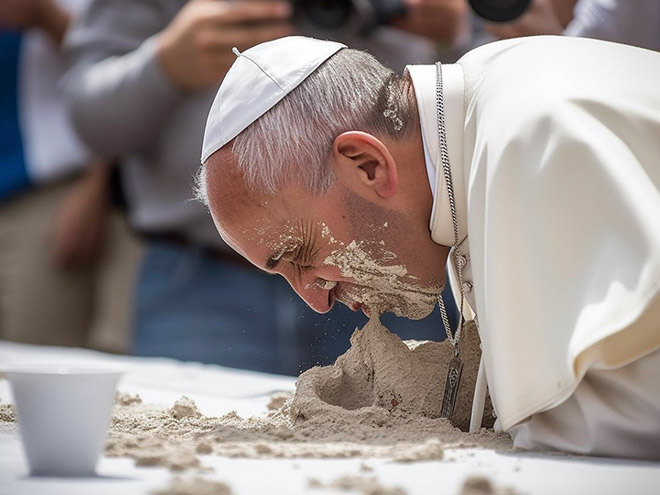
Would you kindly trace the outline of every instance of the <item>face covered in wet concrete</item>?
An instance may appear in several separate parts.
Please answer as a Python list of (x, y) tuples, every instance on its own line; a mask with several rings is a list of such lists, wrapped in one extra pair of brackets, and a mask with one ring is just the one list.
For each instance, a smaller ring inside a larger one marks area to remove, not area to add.
[(313, 194), (299, 184), (291, 184), (272, 195), (256, 193), (247, 187), (230, 151), (222, 150), (212, 156), (207, 166), (207, 186), (210, 209), (217, 228), (225, 242), (256, 266), (267, 272), (284, 276), (296, 292), (315, 311), (323, 313), (329, 311), (337, 300), (356, 310), (362, 309), (367, 315), (390, 311), (397, 315), (417, 319), (427, 316), (434, 308), (443, 284), (447, 248), (436, 244), (431, 240), (428, 228), (429, 205), (425, 205), (410, 190), (408, 195), (397, 183), (375, 187), (377, 173), (369, 173), (366, 180), (338, 170), (337, 179), (328, 190), (320, 194)]

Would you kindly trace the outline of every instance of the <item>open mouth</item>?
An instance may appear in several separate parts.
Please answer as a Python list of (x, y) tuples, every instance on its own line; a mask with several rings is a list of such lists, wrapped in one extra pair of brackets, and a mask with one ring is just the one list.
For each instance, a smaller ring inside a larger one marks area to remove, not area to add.
[(362, 302), (360, 300), (359, 291), (349, 290), (352, 288), (340, 287), (339, 287), (329, 292), (334, 293), (332, 298), (341, 302), (354, 312), (361, 311), (368, 317), (370, 317), (370, 308)]

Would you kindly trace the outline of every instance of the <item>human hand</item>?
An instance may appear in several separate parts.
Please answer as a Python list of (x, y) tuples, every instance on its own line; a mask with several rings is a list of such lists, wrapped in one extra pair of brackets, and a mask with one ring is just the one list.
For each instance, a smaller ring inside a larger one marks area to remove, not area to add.
[(398, 29), (427, 37), (435, 41), (453, 42), (468, 11), (465, 0), (405, 0), (406, 14), (400, 18), (394, 20), (389, 24)]
[(106, 221), (109, 205), (107, 186), (109, 171), (109, 166), (104, 163), (92, 163), (89, 171), (76, 182), (64, 200), (56, 218), (53, 240), (53, 253), (56, 261), (62, 265), (76, 265), (87, 264), (93, 261), (101, 250), (106, 230)]
[(56, 43), (60, 44), (70, 20), (70, 15), (53, 0), (0, 0), (0, 28), (7, 28), (24, 30), (32, 28), (42, 29), (50, 35)]
[(552, 0), (533, 0), (528, 11), (514, 21), (509, 23), (485, 23), (486, 29), (492, 34), (500, 39), (505, 39), (525, 36), (540, 35), (560, 35), (563, 31), (563, 27), (553, 6)]
[(294, 30), (288, 22), (290, 15), (290, 7), (287, 2), (262, 0), (246, 1), (194, 0), (185, 5), (169, 25), (158, 36), (158, 58), (166, 74), (176, 86), (186, 90), (195, 90), (204, 89), (219, 84), (235, 59), (235, 55), (230, 50), (235, 46), (242, 50), (263, 42), (291, 34)]

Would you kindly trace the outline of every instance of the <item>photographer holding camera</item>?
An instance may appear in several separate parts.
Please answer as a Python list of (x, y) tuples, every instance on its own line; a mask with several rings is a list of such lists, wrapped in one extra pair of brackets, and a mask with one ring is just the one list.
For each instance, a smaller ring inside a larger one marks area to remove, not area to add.
[[(331, 38), (338, 34), (350, 45), (368, 49), (384, 63), (398, 70), (410, 62), (433, 62), (435, 39), (453, 40), (458, 20), (466, 13), (463, 0), (408, 1), (394, 20), (361, 8), (383, 2), (351, 2), (346, 22), (337, 26), (315, 25), (307, 7), (333, 8), (333, 2), (301, 2), (270, 0), (94, 0), (72, 27), (66, 42), (70, 63), (65, 89), (74, 124), (85, 143), (99, 154), (120, 160), (132, 225), (146, 240), (145, 253), (137, 283), (134, 348), (138, 355), (157, 355), (281, 373), (298, 373), (301, 366), (333, 359), (348, 346), (348, 336), (362, 316), (346, 311), (319, 316), (291, 297), (287, 284), (245, 266), (217, 236), (213, 223), (200, 204), (189, 201), (192, 178), (197, 169), (207, 113), (220, 82), (235, 58), (232, 47), (244, 50), (263, 41), (298, 32)], [(393, 325), (406, 338), (443, 338), (436, 334), (441, 322), (428, 319), (411, 325), (403, 321)], [(434, 33), (432, 41), (382, 25), (385, 21), (417, 34)], [(326, 341), (309, 343), (310, 335), (323, 335), (325, 327), (328, 335)], [(321, 349), (318, 355), (309, 355), (312, 344)], [(434, 18), (439, 21), (435, 29), (425, 23)]]

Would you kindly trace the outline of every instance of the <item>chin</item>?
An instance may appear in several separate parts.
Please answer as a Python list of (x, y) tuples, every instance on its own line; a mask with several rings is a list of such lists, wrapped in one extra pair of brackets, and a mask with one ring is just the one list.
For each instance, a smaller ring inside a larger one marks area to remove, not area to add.
[(365, 302), (364, 306), (370, 307), (372, 315), (390, 312), (399, 317), (403, 317), (414, 320), (420, 320), (425, 318), (431, 314), (437, 303), (437, 295), (425, 295), (420, 298), (419, 293), (416, 298), (402, 298), (398, 297), (394, 298), (381, 297), (376, 301)]
[(413, 320), (420, 320), (425, 318), (431, 314), (435, 307), (435, 305), (431, 306), (427, 306), (429, 305), (423, 307), (419, 306), (412, 308), (408, 307), (402, 308), (393, 308), (389, 311), (399, 317), (404, 317)]

